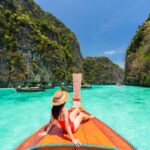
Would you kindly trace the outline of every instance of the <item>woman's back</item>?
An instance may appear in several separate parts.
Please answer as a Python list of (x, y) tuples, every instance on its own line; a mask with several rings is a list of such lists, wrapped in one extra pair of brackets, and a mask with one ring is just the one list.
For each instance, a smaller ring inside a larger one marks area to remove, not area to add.
[[(61, 110), (57, 120), (61, 126), (64, 130), (66, 132), (67, 132), (67, 128), (66, 125), (67, 127), (67, 122), (69, 123), (70, 127), (72, 132), (74, 132), (74, 125), (70, 118), (68, 113), (68, 109), (64, 107), (63, 106), (62, 110)], [(67, 118), (67, 120), (66, 122), (65, 118)]]

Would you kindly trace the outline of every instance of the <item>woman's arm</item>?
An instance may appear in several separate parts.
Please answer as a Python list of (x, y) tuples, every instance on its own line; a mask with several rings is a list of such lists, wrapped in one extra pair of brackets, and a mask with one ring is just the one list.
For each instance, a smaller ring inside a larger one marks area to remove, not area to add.
[(75, 139), (72, 133), (68, 119), (68, 112), (67, 108), (64, 112), (64, 118), (67, 131), (73, 143), (78, 147), (79, 147), (81, 143), (80, 142), (78, 139)]
[(46, 130), (46, 132), (47, 134), (50, 130), (52, 126), (53, 122), (53, 120), (54, 120), (52, 115), (51, 114), (51, 118)]
[(47, 135), (51, 128), (53, 123), (53, 119), (54, 120), (52, 115), (51, 114), (51, 118), (47, 126), (46, 131), (39, 133), (39, 136), (43, 136)]

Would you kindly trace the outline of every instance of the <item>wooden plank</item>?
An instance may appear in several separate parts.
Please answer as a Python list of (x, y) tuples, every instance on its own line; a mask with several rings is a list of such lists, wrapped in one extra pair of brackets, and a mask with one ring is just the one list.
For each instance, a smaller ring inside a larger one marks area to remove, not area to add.
[(93, 123), (92, 120), (88, 121), (87, 123), (83, 124), (85, 135), (86, 133), (86, 137), (88, 141), (88, 144), (95, 144), (104, 146), (108, 146), (115, 147), (115, 145), (109, 140), (110, 139), (106, 137)]
[(52, 128), (48, 134), (49, 135), (47, 135), (37, 144), (39, 145), (43, 144), (47, 144), (62, 143), (71, 143), (70, 138), (69, 138), (65, 135), (63, 135), (63, 129), (56, 124), (52, 127)]
[(94, 131), (95, 132), (93, 128), (91, 132), (91, 130), (90, 127), (91, 129), (90, 123), (89, 125), (89, 121), (87, 124), (86, 122), (83, 126), (84, 133), (86, 137), (87, 141), (87, 144), (97, 144), (95, 145), (99, 144), (100, 145), (99, 141), (94, 137), (96, 136), (93, 136)]
[(93, 119), (93, 122), (99, 129), (100, 130), (113, 142), (115, 146), (121, 150), (135, 150), (135, 148), (131, 145), (118, 134), (105, 124), (101, 121), (96, 119)]
[(75, 134), (74, 134), (77, 139), (80, 140), (81, 143), (83, 144), (87, 144), (87, 140), (83, 129), (83, 124), (81, 124), (79, 128)]
[(43, 137), (38, 136), (39, 133), (44, 131), (44, 128), (48, 125), (46, 125), (44, 126), (37, 131), (26, 139), (25, 141), (18, 146), (15, 150), (26, 150), (30, 147), (37, 144)]
[(65, 144), (63, 143), (69, 144), (72, 142), (68, 140), (67, 140), (60, 136), (56, 135), (48, 135), (44, 137), (38, 144), (39, 145), (52, 144), (60, 143)]

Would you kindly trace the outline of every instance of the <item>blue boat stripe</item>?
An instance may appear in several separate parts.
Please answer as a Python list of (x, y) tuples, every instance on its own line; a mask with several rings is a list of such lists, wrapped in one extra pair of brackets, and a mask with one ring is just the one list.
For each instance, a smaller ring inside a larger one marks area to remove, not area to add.
[[(45, 144), (47, 145), (43, 145), (33, 146), (28, 149), (30, 150), (34, 150), (36, 148), (49, 147), (59, 147), (63, 146), (70, 147), (75, 147), (75, 145), (73, 144)], [(104, 148), (110, 150), (120, 150), (117, 148), (106, 146), (95, 145), (87, 144), (82, 144), (79, 146), (84, 147), (89, 147), (100, 148)]]

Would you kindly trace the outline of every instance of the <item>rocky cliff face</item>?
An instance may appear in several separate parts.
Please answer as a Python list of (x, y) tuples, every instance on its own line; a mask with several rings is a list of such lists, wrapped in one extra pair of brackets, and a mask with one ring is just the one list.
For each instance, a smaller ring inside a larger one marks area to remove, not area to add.
[(131, 42), (131, 43), (127, 49), (126, 57), (125, 76), (125, 80), (126, 84), (133, 85), (150, 86), (150, 14), (148, 18), (140, 27), (139, 27), (136, 34), (133, 38)]
[(106, 57), (86, 57), (83, 62), (83, 63), (84, 81), (89, 83), (96, 84), (114, 84), (118, 82), (123, 82), (124, 76), (124, 71), (119, 66), (115, 64), (110, 60)]
[(77, 72), (82, 70), (82, 57), (80, 52), (80, 48), (77, 40), (75, 34), (68, 29), (65, 25), (51, 14), (43, 11), (33, 0), (0, 0), (0, 86), (11, 86), (26, 80), (42, 81), (59, 82), (64, 81), (68, 82), (71, 81), (73, 72)]

